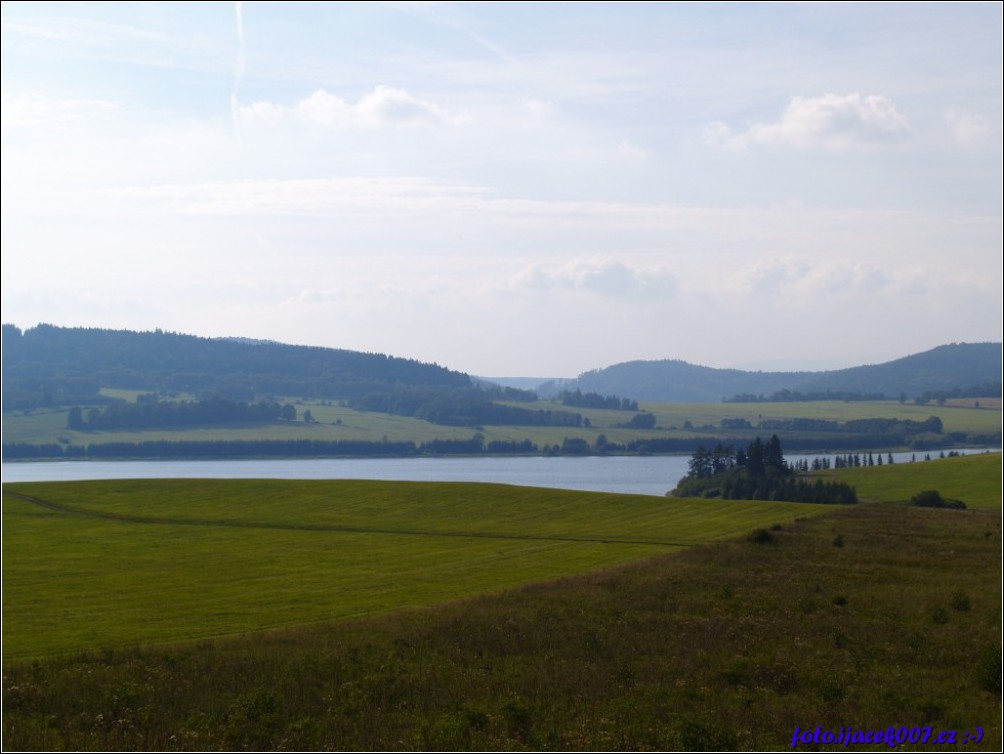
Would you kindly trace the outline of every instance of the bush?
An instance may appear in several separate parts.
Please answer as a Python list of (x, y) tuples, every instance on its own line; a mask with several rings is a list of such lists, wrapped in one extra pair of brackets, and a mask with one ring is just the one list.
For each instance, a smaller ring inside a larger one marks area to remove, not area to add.
[(966, 509), (966, 504), (960, 500), (948, 499), (943, 498), (939, 492), (935, 490), (928, 490), (915, 494), (911, 500), (911, 504), (916, 506), (923, 507), (961, 509)]
[(751, 542), (759, 544), (769, 544), (774, 543), (775, 539), (773, 535), (766, 529), (760, 528), (750, 533), (747, 539)]

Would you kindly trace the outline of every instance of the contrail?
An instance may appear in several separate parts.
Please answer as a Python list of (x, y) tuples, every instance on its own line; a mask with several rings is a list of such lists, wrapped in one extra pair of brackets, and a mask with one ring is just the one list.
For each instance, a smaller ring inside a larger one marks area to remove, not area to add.
[(238, 50), (234, 68), (234, 87), (230, 99), (232, 122), (239, 149), (243, 149), (240, 127), (240, 115), (239, 92), (245, 69), (245, 52), (243, 26), (243, 2), (235, 2), (236, 23), (238, 42)]

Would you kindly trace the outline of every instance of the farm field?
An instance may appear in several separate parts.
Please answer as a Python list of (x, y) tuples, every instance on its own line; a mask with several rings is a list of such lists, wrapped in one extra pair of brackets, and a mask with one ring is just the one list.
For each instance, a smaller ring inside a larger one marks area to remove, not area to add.
[(5, 660), (114, 646), (181, 641), (401, 610), (599, 569), (819, 513), (821, 509), (798, 504), (668, 500), (663, 498), (474, 484), (258, 480), (121, 480), (96, 482), (9, 484), (3, 488), (3, 595)]
[(992, 409), (974, 409), (970, 406), (958, 407), (931, 404), (919, 405), (894, 401), (867, 401), (855, 402), (833, 401), (812, 402), (667, 404), (649, 404), (644, 406), (656, 414), (658, 424), (669, 426), (682, 426), (683, 422), (690, 421), (695, 427), (708, 424), (717, 427), (723, 418), (745, 418), (754, 424), (761, 419), (806, 418), (845, 421), (878, 417), (905, 420), (923, 421), (932, 416), (938, 416), (943, 422), (945, 432), (987, 433), (1000, 430), (1000, 411)]
[[(934, 415), (942, 420), (945, 433), (956, 432), (975, 435), (1000, 433), (1001, 409), (905, 404), (893, 401), (863, 402), (644, 404), (642, 408), (655, 414), (658, 429), (646, 430), (620, 427), (635, 415), (631, 412), (565, 407), (548, 401), (509, 404), (536, 410), (569, 410), (589, 420), (590, 427), (485, 426), (480, 428), (443, 426), (414, 418), (359, 411), (322, 402), (293, 400), (299, 416), (309, 409), (317, 423), (283, 422), (264, 425), (128, 431), (73, 431), (66, 428), (66, 409), (7, 413), (3, 418), (5, 443), (53, 443), (64, 441), (74, 445), (117, 442), (250, 440), (255, 439), (278, 440), (308, 439), (319, 440), (411, 441), (419, 444), (437, 439), (469, 439), (476, 430), (488, 441), (521, 441), (527, 439), (541, 447), (547, 445), (560, 446), (566, 437), (581, 437), (593, 445), (601, 434), (612, 444), (658, 437), (703, 438), (718, 436), (752, 438), (766, 430), (721, 430), (721, 419), (745, 419), (754, 425), (762, 419), (806, 418), (839, 421), (879, 417), (923, 421)], [(819, 432), (809, 433), (786, 432), (786, 436), (818, 436)], [(130, 391), (118, 391), (115, 397), (130, 398)]]

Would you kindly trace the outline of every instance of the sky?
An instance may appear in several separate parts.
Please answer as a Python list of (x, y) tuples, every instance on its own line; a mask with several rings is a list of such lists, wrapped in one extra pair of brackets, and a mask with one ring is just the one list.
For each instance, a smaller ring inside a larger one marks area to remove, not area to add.
[(2, 3), (2, 297), (2, 320), (26, 328), (38, 323), (250, 337), (403, 356), (482, 376), (573, 377), (584, 371), (636, 359), (681, 359), (706, 366), (813, 370), (882, 362), (950, 343), (1002, 340), (1002, 5), (998, 3), (785, 4), (625, 3), (56, 3)]

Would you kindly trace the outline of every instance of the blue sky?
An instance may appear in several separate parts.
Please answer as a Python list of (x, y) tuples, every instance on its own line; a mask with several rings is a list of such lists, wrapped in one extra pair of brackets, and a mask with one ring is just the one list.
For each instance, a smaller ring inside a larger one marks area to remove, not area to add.
[(2, 4), (2, 318), (7, 322), (172, 330), (210, 336), (234, 335), (389, 353), (483, 375), (567, 376), (630, 359), (678, 358), (713, 366), (825, 368), (888, 360), (949, 342), (1001, 340), (1002, 16), (1000, 3), (895, 4), (10, 3)]

